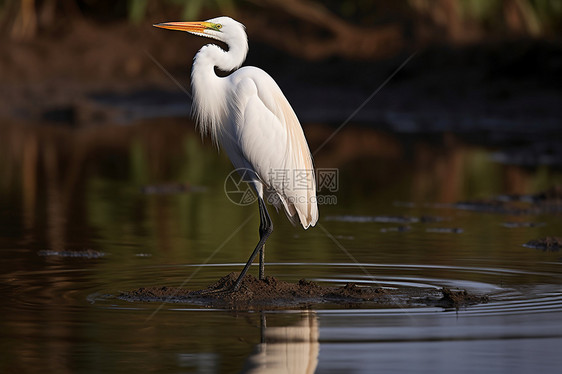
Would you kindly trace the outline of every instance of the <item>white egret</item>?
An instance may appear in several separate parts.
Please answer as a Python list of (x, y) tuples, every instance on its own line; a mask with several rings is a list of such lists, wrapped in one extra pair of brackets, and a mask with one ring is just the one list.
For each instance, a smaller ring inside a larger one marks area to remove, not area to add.
[[(257, 196), (260, 218), (259, 241), (233, 287), (234, 291), (238, 288), (258, 252), (260, 256), (259, 278), (264, 279), (264, 244), (274, 229), (264, 201), (270, 202), (277, 210), (282, 209), (293, 224), (300, 223), (305, 229), (316, 224), (318, 217), (318, 209), (316, 199), (316, 184), (311, 154), (300, 123), (292, 108), (274, 79), (264, 71), (255, 67), (240, 67), (245, 60), (248, 50), (248, 43), (245, 28), (242, 24), (228, 17), (219, 17), (203, 22), (170, 22), (153, 25), (160, 28), (183, 31), (221, 41), (227, 44), (228, 52), (213, 43), (203, 46), (195, 56), (191, 76), (194, 112), (200, 132), (209, 134), (215, 142), (220, 144), (229, 157), (235, 168), (246, 171), (240, 175), (253, 189)], [(224, 77), (217, 76), (215, 68), (225, 72), (235, 71)]]

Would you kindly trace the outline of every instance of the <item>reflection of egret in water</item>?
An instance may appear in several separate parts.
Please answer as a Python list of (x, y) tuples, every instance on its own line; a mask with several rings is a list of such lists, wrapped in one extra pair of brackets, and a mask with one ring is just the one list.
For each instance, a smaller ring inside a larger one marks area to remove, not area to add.
[(289, 326), (279, 327), (266, 327), (265, 313), (261, 317), (261, 342), (256, 348), (253, 354), (248, 358), (242, 371), (244, 373), (313, 373), (316, 369), (318, 361), (319, 346), (318, 337), (318, 322), (316, 314), (312, 312), (303, 313), (300, 320), (295, 324)]

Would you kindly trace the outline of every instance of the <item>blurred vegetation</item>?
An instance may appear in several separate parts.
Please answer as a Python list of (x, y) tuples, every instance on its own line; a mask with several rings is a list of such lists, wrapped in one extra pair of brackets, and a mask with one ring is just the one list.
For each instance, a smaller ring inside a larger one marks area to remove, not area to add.
[[(236, 8), (235, 0), (166, 0), (169, 4), (171, 6), (175, 5), (181, 7), (181, 19), (189, 20), (198, 18), (206, 9), (219, 11), (223, 14), (232, 14)], [(149, 4), (149, 0), (128, 0), (127, 15), (129, 20), (134, 23), (139, 23), (145, 19)]]
[[(327, 0), (323, 1), (271, 0), (169, 0), (160, 1), (152, 0), (100, 1), (84, 0), (0, 0), (0, 20), (3, 28), (8, 30), (12, 37), (18, 39), (30, 39), (37, 35), (39, 31), (55, 27), (61, 20), (73, 15), (98, 21), (127, 21), (135, 25), (154, 15), (172, 13), (177, 14), (178, 19), (197, 19), (207, 14), (227, 14), (231, 15), (258, 8), (275, 16), (279, 16), (280, 11), (293, 18), (310, 18), (311, 14), (331, 16), (354, 25), (365, 25), (370, 26), (377, 23), (431, 23), (454, 37), (459, 28), (465, 29), (469, 27), (478, 31), (479, 34), (490, 32), (512, 32), (534, 36), (551, 35), (562, 30), (562, 1), (556, 0), (399, 0), (391, 2), (380, 0)], [(317, 23), (318, 19), (310, 19), (311, 23)]]

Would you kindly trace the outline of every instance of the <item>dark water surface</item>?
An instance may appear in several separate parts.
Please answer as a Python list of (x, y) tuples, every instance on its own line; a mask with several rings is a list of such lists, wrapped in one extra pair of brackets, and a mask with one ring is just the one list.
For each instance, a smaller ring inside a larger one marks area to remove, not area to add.
[[(341, 305), (314, 306), (307, 310), (236, 312), (179, 304), (128, 303), (114, 298), (121, 292), (145, 286), (179, 286), (201, 289), (229, 272), (239, 270), (257, 240), (257, 206), (236, 206), (225, 193), (225, 179), (232, 169), (228, 159), (190, 130), (191, 124), (164, 120), (132, 126), (77, 129), (4, 125), (0, 126), (0, 275), (0, 372), (194, 372), (198, 373), (245, 372), (335, 373), (410, 372), (558, 372), (562, 361), (562, 254), (522, 247), (529, 240), (562, 234), (561, 214), (505, 214), (458, 209), (453, 202), (511, 194), (533, 194), (562, 182), (562, 173), (553, 166), (521, 166), (497, 163), (499, 150), (466, 144), (452, 135), (438, 135), (420, 140), (349, 127), (315, 155), (317, 168), (337, 169), (337, 185), (324, 186), (319, 226), (306, 231), (291, 226), (282, 214), (272, 213), (275, 229), (266, 247), (267, 273), (291, 282), (303, 278), (327, 284), (352, 282), (388, 287), (452, 287), (490, 296), (490, 302), (457, 310), (409, 306), (398, 308), (347, 308)], [(331, 134), (331, 128), (310, 125), (306, 130), (313, 151)]]

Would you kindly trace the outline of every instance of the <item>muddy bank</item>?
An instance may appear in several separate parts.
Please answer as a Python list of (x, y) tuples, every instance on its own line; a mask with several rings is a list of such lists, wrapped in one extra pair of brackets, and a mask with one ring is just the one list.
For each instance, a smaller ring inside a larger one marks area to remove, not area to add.
[(562, 185), (556, 185), (545, 191), (531, 195), (501, 195), (488, 199), (481, 199), (457, 202), (454, 207), (458, 209), (515, 215), (536, 214), (562, 214)]
[(487, 302), (489, 296), (473, 295), (464, 290), (456, 291), (445, 288), (438, 290), (431, 288), (426, 289), (414, 288), (386, 289), (378, 287), (361, 286), (353, 283), (349, 283), (341, 287), (325, 286), (303, 279), (295, 283), (291, 283), (279, 280), (274, 277), (270, 277), (260, 280), (252, 275), (247, 275), (237, 291), (229, 291), (237, 278), (238, 273), (230, 273), (220, 279), (215, 283), (202, 290), (190, 290), (182, 288), (166, 287), (143, 287), (136, 290), (121, 293), (117, 298), (131, 302), (156, 302), (193, 304), (202, 306), (238, 310), (287, 309), (309, 308), (314, 305), (329, 304), (352, 308), (373, 306), (384, 307), (433, 306), (447, 308), (457, 308)]
[(544, 251), (558, 251), (562, 250), (562, 237), (546, 237), (538, 239), (531, 240), (523, 245), (524, 247), (543, 250)]
[(83, 250), (42, 250), (38, 251), (38, 255), (44, 257), (50, 257), (71, 258), (94, 259), (102, 258), (102, 257), (106, 256), (106, 253), (99, 251), (91, 249), (87, 249)]

